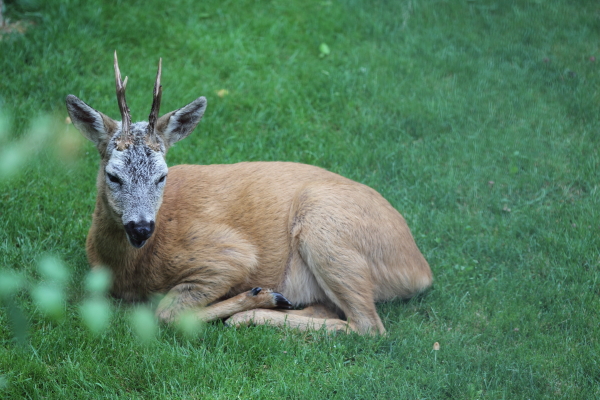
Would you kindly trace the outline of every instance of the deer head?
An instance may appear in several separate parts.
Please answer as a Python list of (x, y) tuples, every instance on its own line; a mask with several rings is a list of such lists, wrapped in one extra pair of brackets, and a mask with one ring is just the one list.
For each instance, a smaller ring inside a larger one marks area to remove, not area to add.
[(109, 213), (114, 220), (123, 226), (130, 244), (140, 249), (152, 235), (166, 182), (168, 169), (165, 159), (168, 148), (176, 142), (188, 136), (200, 121), (206, 108), (206, 97), (200, 97), (188, 105), (158, 118), (162, 92), (161, 77), (162, 59), (160, 59), (154, 89), (152, 106), (148, 122), (131, 123), (131, 118), (125, 95), (127, 77), (122, 81), (115, 51), (114, 63), (117, 98), (121, 115), (120, 123), (89, 106), (74, 95), (68, 95), (66, 99), (67, 110), (74, 125), (83, 135), (95, 144), (102, 158), (98, 183), (99, 194), (108, 206)]

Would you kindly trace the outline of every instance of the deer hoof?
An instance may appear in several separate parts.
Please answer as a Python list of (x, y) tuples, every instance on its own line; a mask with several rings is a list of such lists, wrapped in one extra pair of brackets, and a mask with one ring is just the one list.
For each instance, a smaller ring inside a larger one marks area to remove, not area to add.
[(279, 308), (290, 309), (292, 308), (292, 304), (281, 294), (276, 292), (273, 292), (272, 294), (275, 301), (275, 305)]
[(260, 287), (256, 287), (252, 289), (251, 290), (251, 295), (254, 296), (258, 295), (262, 290), (262, 288)]

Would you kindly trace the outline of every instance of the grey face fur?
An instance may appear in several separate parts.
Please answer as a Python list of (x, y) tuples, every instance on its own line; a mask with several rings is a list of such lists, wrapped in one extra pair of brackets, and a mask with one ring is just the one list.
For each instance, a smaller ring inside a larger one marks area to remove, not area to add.
[[(141, 247), (146, 241), (145, 235), (152, 234), (155, 218), (161, 204), (168, 169), (165, 159), (164, 146), (161, 142), (161, 151), (155, 151), (143, 143), (143, 134), (146, 130), (148, 123), (142, 122), (131, 125), (131, 131), (137, 144), (131, 145), (127, 149), (120, 151), (114, 145), (114, 140), (109, 143), (108, 152), (110, 156), (104, 169), (105, 171), (106, 195), (108, 203), (114, 212), (121, 220), (131, 244), (136, 247)], [(143, 229), (149, 230), (144, 234)]]
[(158, 119), (155, 129), (155, 137), (152, 143), (148, 143), (147, 130), (148, 122), (139, 122), (131, 125), (130, 130), (133, 142), (121, 151), (117, 146), (122, 124), (95, 110), (73, 95), (69, 95), (66, 99), (67, 110), (74, 125), (86, 137), (95, 144), (102, 157), (102, 163), (98, 185), (100, 190), (116, 221), (123, 225), (130, 244), (138, 248), (142, 247), (153, 233), (155, 220), (160, 207), (168, 172), (165, 156), (168, 149), (172, 144), (188, 136), (200, 121), (206, 108), (206, 99), (202, 96), (181, 109), (169, 113)]

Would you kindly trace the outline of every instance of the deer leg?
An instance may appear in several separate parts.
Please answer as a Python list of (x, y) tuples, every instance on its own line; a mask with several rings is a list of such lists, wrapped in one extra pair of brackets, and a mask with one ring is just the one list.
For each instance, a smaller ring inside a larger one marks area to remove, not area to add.
[(314, 318), (333, 319), (340, 319), (339, 315), (329, 307), (328, 307), (323, 304), (317, 303), (308, 306), (303, 309), (297, 310), (287, 309), (289, 310), (280, 310), (280, 312), (294, 315)]
[(264, 289), (257, 287), (228, 299), (209, 305), (211, 299), (205, 295), (203, 295), (201, 290), (189, 284), (180, 284), (171, 289), (167, 295), (161, 301), (157, 309), (156, 314), (161, 321), (166, 322), (171, 322), (177, 318), (183, 311), (192, 309), (194, 314), (202, 321), (207, 322), (228, 317), (236, 313), (257, 308), (290, 308), (291, 304), (281, 294), (268, 289)]
[(237, 295), (233, 297), (216, 303), (198, 310), (194, 314), (201, 320), (207, 322), (228, 317), (240, 312), (260, 308), (292, 308), (291, 303), (282, 295), (269, 289), (264, 289), (256, 287), (248, 291)]
[[(301, 252), (306, 266), (311, 272), (329, 300), (344, 312), (349, 321), (344, 321), (329, 307), (323, 304), (314, 304), (302, 310), (287, 310), (283, 311), (269, 310), (259, 308), (237, 313), (233, 315), (225, 322), (229, 325), (236, 326), (255, 324), (267, 324), (281, 327), (286, 326), (302, 330), (317, 330), (323, 328), (329, 331), (354, 332), (365, 334), (386, 333), (383, 325), (376, 311), (373, 295), (373, 289), (367, 264), (360, 254), (351, 249), (339, 249), (334, 245), (330, 245), (323, 256), (317, 249), (307, 248)], [(330, 252), (336, 251), (335, 255)]]
[(327, 254), (321, 255), (316, 253), (315, 249), (305, 250), (310, 253), (307, 264), (314, 274), (317, 281), (324, 291), (327, 297), (332, 301), (344, 312), (351, 329), (363, 334), (385, 333), (385, 329), (376, 310), (373, 292), (373, 287), (367, 263), (359, 253), (349, 250), (333, 254), (329, 253), (336, 249), (329, 248)]
[(263, 324), (281, 327), (285, 326), (303, 331), (324, 329), (330, 332), (342, 332), (346, 333), (357, 330), (353, 326), (340, 319), (336, 313), (325, 309), (323, 305), (310, 306), (302, 310), (285, 310), (281, 311), (265, 309), (256, 309), (238, 313), (230, 317), (226, 322), (227, 325), (236, 326), (243, 326), (253, 324)]
[(333, 303), (343, 311), (352, 330), (365, 334), (385, 334), (385, 329), (377, 312), (375, 306), (371, 267), (365, 257), (358, 251), (352, 248), (343, 237), (332, 237), (330, 233), (336, 230), (329, 227), (316, 226), (316, 227), (305, 223), (298, 238), (298, 250), (307, 267), (313, 274), (318, 284)]

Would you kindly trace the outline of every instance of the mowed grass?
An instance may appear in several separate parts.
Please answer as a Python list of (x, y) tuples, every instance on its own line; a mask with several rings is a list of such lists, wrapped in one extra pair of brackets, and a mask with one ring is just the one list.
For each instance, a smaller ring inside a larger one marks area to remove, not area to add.
[[(57, 1), (8, 4), (7, 16), (36, 22), (24, 35), (4, 36), (0, 44), (0, 111), (12, 121), (11, 135), (0, 141), (2, 147), (26, 137), (36, 115), (54, 116), (59, 145), (35, 155), (18, 173), (0, 182), (0, 267), (21, 271), (33, 282), (38, 282), (37, 259), (48, 252), (62, 258), (72, 271), (66, 317), (58, 323), (43, 316), (24, 291), (17, 298), (30, 324), (26, 345), (15, 344), (6, 309), (0, 311), (0, 392), (4, 398), (373, 398), (484, 399), (600, 398), (600, 278), (598, 190), (600, 83), (600, 4), (592, 1), (293, 1), (168, 1), (93, 2)], [(161, 327), (155, 341), (140, 343), (129, 322), (130, 306), (115, 304), (115, 315), (108, 329), (98, 337), (89, 333), (79, 318), (78, 305), (85, 296), (82, 280), (88, 269), (84, 247), (95, 199), (95, 180), (99, 157), (91, 143), (78, 142), (71, 126), (65, 124), (64, 96), (74, 93), (95, 108), (118, 119), (111, 57), (116, 48), (123, 75), (129, 76), (128, 101), (134, 121), (147, 118), (158, 57), (163, 57), (163, 113), (178, 108), (204, 94), (209, 107), (196, 132), (170, 150), (167, 163), (228, 163), (257, 160), (284, 160), (318, 165), (376, 188), (404, 215), (436, 278), (432, 291), (415, 300), (382, 304), (377, 307), (389, 334), (377, 337), (307, 333), (263, 326), (233, 329), (218, 323), (205, 326), (195, 337), (186, 337), (170, 327)], [(331, 54), (320, 57), (319, 44), (327, 43)]]

